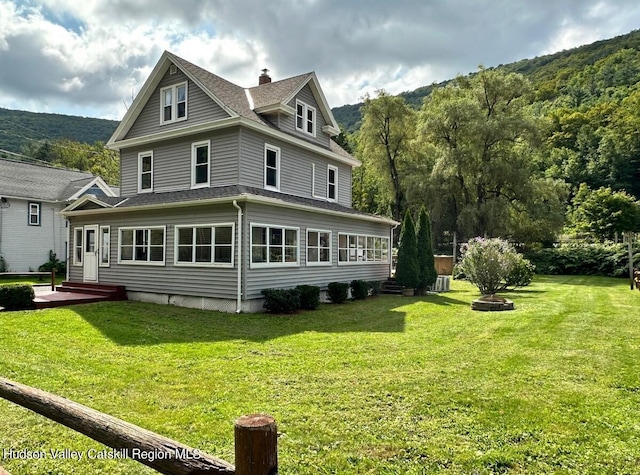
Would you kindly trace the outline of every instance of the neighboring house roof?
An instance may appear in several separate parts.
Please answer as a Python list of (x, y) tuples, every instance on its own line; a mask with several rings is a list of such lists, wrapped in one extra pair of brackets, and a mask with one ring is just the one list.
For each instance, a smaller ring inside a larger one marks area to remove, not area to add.
[[(81, 185), (89, 183), (96, 178), (90, 173), (54, 167), (49, 165), (29, 163), (0, 157), (0, 195), (7, 197), (21, 198), (53, 202), (64, 201), (73, 194), (72, 190)], [(78, 183), (72, 187), (71, 183)]]
[[(308, 84), (319, 105), (319, 109), (327, 124), (325, 132), (336, 135), (340, 132), (339, 127), (324, 96), (315, 72), (308, 73), (279, 81), (271, 82), (246, 89), (230, 82), (192, 63), (169, 52), (165, 51), (117, 128), (107, 144), (110, 148), (118, 148), (117, 142), (124, 140), (126, 136), (147, 103), (151, 98), (156, 88), (172, 64), (177, 67), (215, 102), (229, 114), (230, 118), (244, 119), (273, 130), (273, 125), (259, 114), (263, 113), (280, 112), (292, 115), (296, 112), (288, 104), (302, 88)], [(354, 158), (350, 157), (352, 161), (357, 162)]]
[(332, 214), (341, 214), (372, 221), (383, 222), (394, 225), (399, 223), (390, 219), (367, 213), (333, 202), (303, 197), (242, 185), (234, 185), (218, 187), (193, 189), (173, 192), (140, 194), (127, 198), (98, 198), (87, 195), (80, 199), (63, 210), (62, 214), (90, 213), (96, 211), (96, 207), (86, 211), (81, 209), (85, 203), (90, 203), (100, 206), (106, 212), (153, 208), (160, 207), (164, 208), (174, 206), (188, 206), (235, 199), (246, 201), (264, 202), (273, 205), (278, 205), (286, 207), (312, 209), (318, 212), (326, 212)]

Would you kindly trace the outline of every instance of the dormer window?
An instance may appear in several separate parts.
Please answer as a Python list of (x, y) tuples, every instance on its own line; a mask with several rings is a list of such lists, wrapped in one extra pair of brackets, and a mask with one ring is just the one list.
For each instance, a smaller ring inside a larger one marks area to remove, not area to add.
[(161, 89), (161, 123), (163, 124), (187, 119), (187, 83), (185, 82)]
[(301, 132), (314, 136), (316, 135), (316, 125), (315, 121), (316, 117), (316, 109), (313, 107), (299, 100), (296, 103), (296, 129)]

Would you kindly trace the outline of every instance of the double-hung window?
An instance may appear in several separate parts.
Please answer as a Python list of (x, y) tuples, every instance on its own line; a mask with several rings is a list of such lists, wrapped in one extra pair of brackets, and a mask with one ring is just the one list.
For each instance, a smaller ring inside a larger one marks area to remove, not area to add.
[(322, 265), (329, 266), (331, 265), (331, 245), (332, 235), (331, 231), (308, 229), (307, 232), (307, 265), (312, 266), (318, 266)]
[(251, 224), (251, 267), (284, 266), (299, 266), (299, 228), (276, 226)]
[(191, 185), (192, 188), (196, 188), (209, 186), (210, 182), (210, 142), (208, 141), (197, 142), (192, 144), (192, 162)]
[(153, 189), (153, 151), (148, 151), (146, 152), (142, 152), (138, 154), (138, 192), (151, 192)]
[(137, 264), (164, 265), (165, 261), (165, 226), (155, 226), (157, 227), (139, 228), (119, 228), (118, 262), (122, 264)]
[(73, 266), (81, 266), (83, 261), (83, 227), (74, 227), (73, 250)]
[(264, 164), (264, 187), (268, 189), (280, 190), (280, 156), (281, 152), (279, 148), (265, 143), (265, 149), (264, 153), (265, 157)]
[(175, 255), (175, 265), (188, 266), (210, 266), (233, 267), (234, 241), (234, 223), (224, 223), (222, 224), (215, 224), (188, 226), (176, 226), (175, 235), (176, 248)]
[(296, 129), (299, 131), (309, 135), (316, 136), (316, 109), (313, 107), (301, 101), (297, 100), (296, 103)]
[(28, 205), (28, 226), (41, 226), (41, 203), (29, 202)]
[(337, 201), (338, 191), (338, 168), (332, 165), (328, 165), (327, 174), (327, 199), (330, 201)]
[(338, 239), (338, 260), (339, 264), (354, 263), (387, 263), (389, 259), (389, 238), (385, 237), (340, 233)]
[(187, 118), (187, 83), (185, 82), (166, 87), (161, 89), (161, 124), (184, 120)]

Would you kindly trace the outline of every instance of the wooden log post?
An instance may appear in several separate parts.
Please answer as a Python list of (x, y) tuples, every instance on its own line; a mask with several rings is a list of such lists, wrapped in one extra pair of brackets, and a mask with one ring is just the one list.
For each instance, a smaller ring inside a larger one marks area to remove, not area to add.
[(109, 447), (123, 451), (122, 454), (167, 475), (183, 475), (212, 474), (231, 475), (235, 473), (233, 465), (225, 461), (124, 421), (53, 394), (2, 378), (0, 378), (0, 397), (4, 398), (75, 430)]
[(278, 470), (277, 451), (277, 426), (273, 417), (263, 414), (253, 414), (241, 417), (235, 421), (235, 461), (236, 475), (276, 475)]
[(54, 266), (51, 271), (51, 291), (55, 291), (55, 287), (56, 271)]

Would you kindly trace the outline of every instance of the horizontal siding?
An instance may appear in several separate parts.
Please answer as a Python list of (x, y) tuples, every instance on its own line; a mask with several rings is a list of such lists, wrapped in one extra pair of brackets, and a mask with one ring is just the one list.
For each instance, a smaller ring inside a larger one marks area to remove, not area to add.
[[(200, 296), (214, 298), (234, 298), (236, 294), (237, 268), (209, 268), (174, 266), (175, 225), (212, 224), (226, 222), (236, 222), (237, 216), (236, 209), (231, 205), (212, 206), (208, 205), (175, 211), (171, 210), (164, 211), (120, 213), (109, 216), (100, 216), (100, 225), (111, 225), (110, 267), (99, 267), (99, 282), (125, 285), (129, 291), (162, 293), (176, 295)], [(118, 264), (118, 228), (131, 226), (140, 227), (166, 225), (165, 266)], [(95, 219), (84, 217), (74, 217), (72, 224), (73, 228), (87, 224), (97, 224)], [(71, 280), (83, 281), (82, 267), (71, 265)], [(72, 231), (71, 241), (74, 235)]]
[(351, 207), (351, 167), (324, 157), (282, 141), (264, 137), (257, 132), (243, 129), (240, 136), (241, 146), (240, 184), (262, 188), (264, 187), (264, 151), (265, 143), (281, 148), (281, 167), (280, 174), (281, 184), (280, 191), (284, 193), (311, 198), (312, 194), (312, 176), (313, 164), (315, 164), (315, 191), (316, 197), (326, 198), (327, 190), (327, 170), (329, 164), (338, 167), (338, 202), (343, 205)]
[(191, 136), (188, 141), (181, 139), (160, 142), (151, 147), (147, 146), (128, 149), (121, 152), (121, 165), (122, 169), (121, 196), (131, 196), (137, 194), (138, 153), (153, 150), (153, 188), (155, 192), (186, 190), (191, 187), (191, 143), (207, 140), (211, 140), (211, 175), (210, 180), (211, 186), (233, 185), (238, 182), (239, 133), (238, 127)]
[[(129, 131), (125, 138), (129, 139), (186, 127), (229, 117), (227, 113), (194, 83), (187, 79), (183, 72), (179, 70), (172, 76), (168, 70), (163, 78)], [(160, 90), (165, 87), (184, 82), (187, 81), (187, 120), (160, 125), (161, 101)]]
[(296, 111), (296, 100), (299, 100), (316, 109), (316, 133), (315, 137), (305, 133), (301, 132), (296, 129), (296, 116), (295, 111), (293, 116), (284, 116), (280, 118), (279, 125), (282, 130), (300, 137), (326, 148), (329, 147), (329, 142), (330, 136), (321, 130), (327, 123), (322, 114), (319, 106), (314, 97), (310, 87), (306, 84), (300, 91), (287, 105)]
[[(243, 233), (247, 238), (247, 243), (243, 250), (243, 258), (245, 265), (245, 279), (246, 299), (258, 298), (262, 289), (271, 288), (290, 288), (300, 284), (316, 285), (322, 287), (333, 281), (349, 282), (354, 279), (371, 280), (386, 280), (390, 272), (390, 263), (338, 265), (338, 233), (355, 233), (386, 237), (390, 236), (390, 226), (353, 219), (249, 203), (247, 206)], [(251, 223), (300, 227), (300, 267), (294, 267), (250, 269), (250, 246), (249, 237)], [(327, 267), (306, 265), (306, 228), (332, 231), (332, 265)]]
[(37, 271), (40, 266), (49, 260), (49, 251), (51, 250), (56, 253), (58, 259), (64, 261), (66, 257), (66, 250), (67, 230), (65, 226), (65, 219), (58, 214), (62, 207), (58, 204), (40, 202), (41, 208), (41, 226), (28, 226), (28, 200), (9, 198), (10, 207), (0, 210), (0, 253), (4, 258), (10, 271), (18, 272)]

